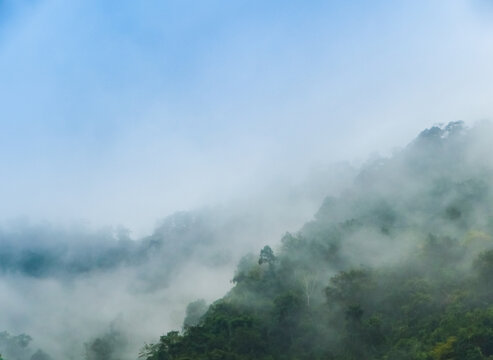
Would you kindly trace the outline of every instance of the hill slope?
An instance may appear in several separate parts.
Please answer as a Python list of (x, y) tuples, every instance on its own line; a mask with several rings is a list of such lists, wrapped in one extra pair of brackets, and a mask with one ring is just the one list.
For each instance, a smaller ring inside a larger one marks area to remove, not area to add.
[[(187, 321), (182, 332), (174, 331), (162, 336), (159, 342), (144, 348), (141, 357), (147, 360), (178, 359), (467, 359), (493, 359), (493, 228), (492, 165), (488, 152), (491, 125), (481, 124), (469, 129), (458, 122), (424, 131), (402, 151), (387, 159), (379, 159), (365, 165), (351, 188), (337, 198), (327, 198), (313, 220), (295, 234), (285, 234), (278, 248), (264, 247), (258, 256), (246, 256), (240, 263), (233, 280), (236, 285), (228, 294), (210, 306), (203, 316), (195, 314), (195, 321)], [(189, 316), (198, 307), (190, 306)]]

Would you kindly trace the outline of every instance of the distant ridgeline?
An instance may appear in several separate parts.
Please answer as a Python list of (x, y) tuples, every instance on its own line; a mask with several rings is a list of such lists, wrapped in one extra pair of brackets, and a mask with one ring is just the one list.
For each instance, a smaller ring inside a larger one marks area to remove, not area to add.
[(16, 335), (12, 335), (5, 331), (1, 331), (0, 334), (0, 360), (53, 360), (50, 356), (39, 349), (35, 351), (30, 347), (31, 337), (25, 334)]
[(390, 158), (378, 159), (365, 165), (354, 183), (337, 198), (327, 198), (313, 220), (295, 234), (286, 234), (277, 248), (264, 247), (258, 256), (248, 255), (240, 262), (233, 280), (235, 286), (228, 294), (207, 308), (202, 301), (190, 304), (182, 331), (171, 331), (157, 343), (144, 346), (140, 355), (145, 360), (185, 359), (210, 360), (325, 359), (384, 360), (449, 359), (466, 360), (493, 359), (493, 158), (491, 154), (492, 126), (485, 123), (467, 129), (460, 121), (423, 131), (410, 145)]
[(191, 257), (195, 251), (201, 251), (201, 260), (221, 262), (219, 254), (208, 254), (204, 249), (213, 240), (212, 229), (206, 212), (180, 212), (167, 217), (154, 231), (151, 235), (137, 241), (130, 239), (127, 230), (123, 229), (115, 232), (111, 230), (91, 231), (82, 227), (64, 229), (46, 224), (34, 225), (20, 222), (7, 228), (0, 228), (0, 274), (17, 274), (34, 278), (53, 278), (62, 279), (90, 273), (115, 270), (123, 266), (129, 267), (152, 266), (158, 261), (161, 272), (156, 276), (162, 284), (155, 284), (151, 286), (166, 285), (167, 277), (177, 265)]

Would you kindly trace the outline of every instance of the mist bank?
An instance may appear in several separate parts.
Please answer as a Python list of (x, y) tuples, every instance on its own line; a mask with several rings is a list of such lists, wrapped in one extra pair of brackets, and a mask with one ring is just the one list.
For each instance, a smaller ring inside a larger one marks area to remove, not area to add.
[[(94, 230), (83, 227), (63, 227), (25, 222), (3, 226), (1, 230), (0, 306), (10, 310), (0, 315), (0, 325), (10, 333), (10, 339), (27, 333), (32, 339), (17, 358), (30, 360), (38, 350), (54, 359), (135, 359), (140, 349), (144, 357), (155, 359), (177, 350), (168, 344), (178, 344), (182, 355), (198, 359), (220, 354), (227, 359), (289, 358), (286, 352), (313, 359), (330, 357), (340, 359), (344, 341), (352, 342), (349, 318), (366, 323), (383, 311), (370, 302), (382, 300), (375, 293), (390, 294), (402, 284), (409, 284), (402, 296), (411, 299), (410, 291), (439, 302), (440, 290), (434, 287), (451, 279), (474, 279), (476, 266), (491, 246), (493, 198), (491, 190), (493, 167), (488, 151), (492, 132), (490, 123), (479, 123), (472, 127), (456, 122), (426, 129), (407, 146), (387, 157), (374, 156), (355, 171), (352, 166), (340, 165), (319, 171), (301, 181), (280, 180), (265, 192), (238, 198), (229, 204), (176, 213), (162, 220), (150, 235), (134, 239), (126, 228)], [(354, 337), (362, 349), (347, 358), (365, 357), (369, 345)], [(454, 283), (445, 292), (461, 291), (462, 283)], [(423, 293), (412, 284), (429, 289), (433, 293)], [(180, 330), (169, 333), (158, 342), (159, 335), (174, 329)], [(405, 307), (411, 304), (397, 302), (391, 304)], [(378, 282), (374, 274), (386, 274)], [(199, 350), (190, 344), (203, 343)], [(398, 320), (379, 317), (382, 322)], [(429, 343), (423, 352), (431, 352)], [(453, 270), (444, 265), (453, 263)]]
[(29, 341), (21, 348), (0, 345), (0, 352), (8, 359), (30, 360), (39, 349), (52, 359), (110, 358), (108, 351), (119, 359), (133, 359), (145, 342), (156, 341), (159, 333), (181, 326), (186, 312), (187, 304), (202, 297), (208, 304), (229, 290), (235, 266), (244, 254), (255, 250), (263, 244), (282, 235), (288, 229), (294, 231), (310, 218), (327, 193), (339, 193), (354, 175), (354, 168), (343, 163), (335, 166), (316, 168), (304, 177), (298, 174), (297, 179), (279, 179), (257, 194), (238, 195), (235, 199), (205, 208), (177, 212), (159, 221), (151, 234), (134, 238), (131, 231), (124, 227), (95, 228), (83, 223), (62, 225), (23, 219), (3, 223), (0, 227), (0, 306), (9, 310), (0, 314), (0, 330), (6, 330), (13, 344), (19, 336), (28, 336)]
[(213, 303), (199, 321), (181, 331), (168, 332), (159, 342), (145, 348), (145, 359), (178, 358), (211, 359), (332, 359), (336, 360), (365, 359), (489, 359), (493, 354), (491, 343), (491, 328), (493, 293), (490, 286), (493, 266), (493, 165), (489, 151), (493, 133), (491, 123), (481, 123), (469, 128), (459, 121), (425, 130), (404, 149), (387, 158), (376, 158), (364, 165), (352, 185), (338, 196), (327, 198), (315, 216), (298, 231), (285, 234), (280, 243), (274, 242), (240, 261), (234, 277), (235, 287), (223, 297)]

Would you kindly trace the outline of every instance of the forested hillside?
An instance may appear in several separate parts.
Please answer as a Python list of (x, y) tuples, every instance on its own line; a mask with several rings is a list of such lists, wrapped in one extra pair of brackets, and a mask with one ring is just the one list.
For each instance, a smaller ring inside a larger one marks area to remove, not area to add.
[(457, 122), (424, 130), (412, 143), (389, 158), (381, 158), (366, 164), (353, 184), (337, 198), (327, 198), (314, 218), (297, 233), (286, 234), (278, 245), (275, 239), (257, 255), (245, 255), (232, 278), (234, 289), (208, 307), (200, 301), (190, 304), (183, 328), (161, 337), (159, 342), (144, 346), (140, 357), (147, 360), (188, 359), (228, 360), (265, 359), (382, 359), (394, 360), (429, 359), (493, 359), (493, 170), (488, 139), (492, 125), (482, 123), (470, 129)]
[(0, 222), (0, 305), (9, 310), (0, 313), (0, 353), (7, 360), (40, 360), (40, 348), (43, 354), (55, 360), (134, 360), (144, 342), (154, 339), (157, 334), (180, 326), (187, 303), (197, 298), (205, 298), (209, 302), (221, 296), (231, 288), (231, 275), (242, 256), (262, 246), (288, 229), (297, 230), (316, 210), (326, 193), (338, 193), (355, 174), (355, 169), (346, 164), (337, 164), (265, 188), (248, 196), (242, 193), (234, 200), (199, 208), (176, 212), (159, 221), (148, 235), (135, 235), (124, 226), (96, 228), (82, 221), (69, 224), (31, 221), (23, 218)]

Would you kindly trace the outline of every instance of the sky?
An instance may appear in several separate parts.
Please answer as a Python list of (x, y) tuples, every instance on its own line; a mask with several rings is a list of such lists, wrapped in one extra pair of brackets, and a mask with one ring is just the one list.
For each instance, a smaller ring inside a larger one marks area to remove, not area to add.
[(84, 221), (97, 226), (121, 224), (137, 232), (150, 232), (156, 221), (173, 212), (227, 201), (265, 191), (281, 182), (297, 183), (310, 171), (339, 161), (362, 162), (372, 153), (386, 154), (409, 143), (420, 131), (437, 123), (462, 120), (470, 123), (492, 118), (493, 110), (493, 7), (489, 0), (317, 1), (230, 1), (224, 0), (182, 1), (0, 0), (0, 222), (23, 217), (38, 221)]

